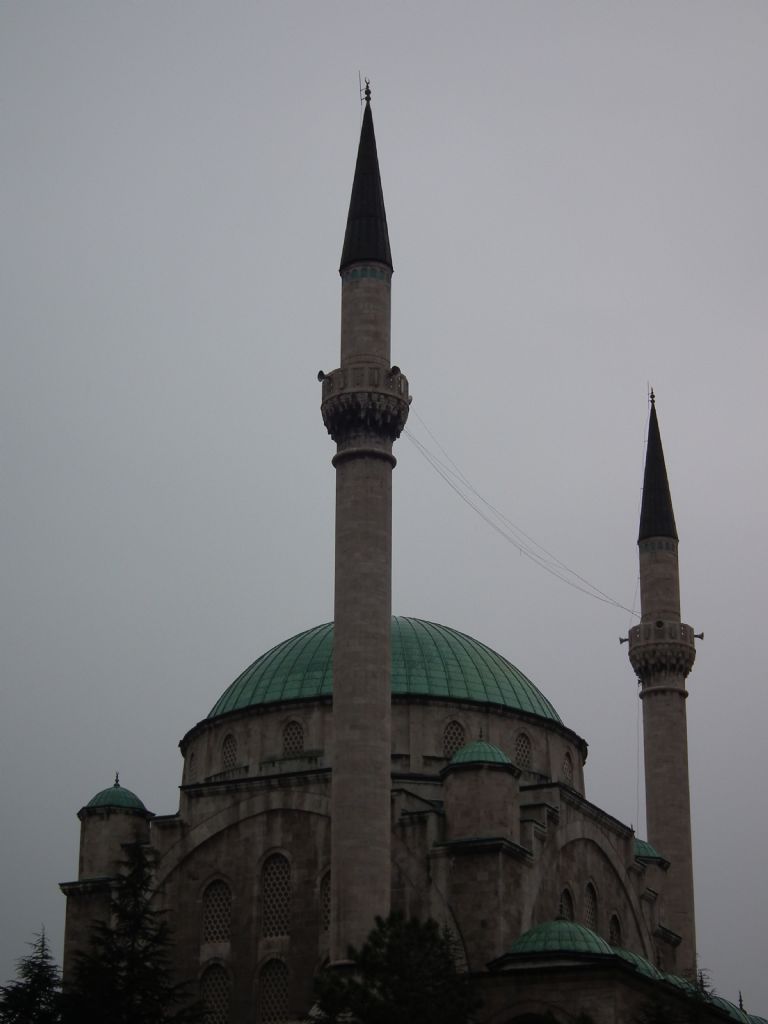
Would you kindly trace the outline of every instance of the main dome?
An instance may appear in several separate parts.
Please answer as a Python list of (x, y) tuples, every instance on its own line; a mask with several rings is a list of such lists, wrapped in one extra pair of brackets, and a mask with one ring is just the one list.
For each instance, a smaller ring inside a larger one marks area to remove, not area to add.
[[(393, 617), (391, 634), (392, 654), (392, 696), (417, 696), (476, 702), (506, 707), (560, 723), (560, 718), (552, 705), (529, 679), (506, 659), (475, 639), (448, 627), (411, 617)], [(209, 719), (231, 712), (278, 702), (313, 699), (332, 695), (333, 623), (326, 623), (303, 632), (279, 644), (261, 656), (232, 683), (212, 708)]]

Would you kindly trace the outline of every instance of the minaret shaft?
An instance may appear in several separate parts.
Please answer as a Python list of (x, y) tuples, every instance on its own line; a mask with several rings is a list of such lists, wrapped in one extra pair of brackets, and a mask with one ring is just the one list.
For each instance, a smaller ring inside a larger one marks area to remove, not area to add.
[(639, 543), (641, 602), (641, 623), (629, 631), (629, 658), (639, 679), (643, 713), (647, 838), (670, 863), (661, 910), (661, 923), (681, 936), (675, 969), (695, 978), (696, 954), (692, 849), (685, 682), (696, 658), (692, 627), (681, 622), (678, 555), (678, 542), (656, 414), (652, 406)]
[(331, 962), (344, 961), (349, 946), (361, 947), (378, 915), (387, 916), (390, 904), (391, 874), (391, 585), (393, 441), (399, 436), (408, 415), (408, 383), (398, 369), (390, 367), (390, 303), (392, 268), (370, 106), (366, 103), (342, 260), (341, 346), (340, 367), (323, 378), (322, 414), (327, 429), (336, 442), (336, 522), (333, 681), (333, 751), (331, 805)]

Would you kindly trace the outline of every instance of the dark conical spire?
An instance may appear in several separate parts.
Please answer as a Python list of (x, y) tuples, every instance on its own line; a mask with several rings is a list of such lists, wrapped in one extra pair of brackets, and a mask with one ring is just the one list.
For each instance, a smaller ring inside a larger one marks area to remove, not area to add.
[(386, 265), (392, 269), (392, 262), (371, 109), (369, 84), (366, 79), (365, 106), (355, 172), (340, 267), (340, 271), (357, 261), (376, 261)]
[(655, 405), (655, 396), (651, 390), (651, 406), (645, 467), (638, 543), (651, 537), (666, 537), (678, 539), (658, 422)]

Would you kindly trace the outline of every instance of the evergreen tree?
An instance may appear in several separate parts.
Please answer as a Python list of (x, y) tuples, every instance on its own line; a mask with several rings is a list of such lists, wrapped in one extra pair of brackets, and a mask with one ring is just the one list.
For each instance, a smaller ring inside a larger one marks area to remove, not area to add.
[(154, 894), (151, 853), (148, 847), (137, 843), (129, 846), (124, 871), (116, 881), (111, 900), (111, 921), (94, 923), (87, 952), (80, 954), (76, 962), (71, 983), (67, 985), (64, 1000), (65, 1024), (151, 1024), (182, 1023), (201, 1019), (200, 1011), (190, 1007), (186, 986), (174, 983), (171, 965), (171, 932), (164, 913), (153, 908), (151, 902)]
[(61, 995), (60, 972), (53, 960), (44, 930), (30, 944), (32, 952), (17, 962), (17, 979), (5, 986), (0, 987), (0, 1024), (57, 1024), (61, 1019)]
[(348, 972), (326, 971), (318, 979), (316, 985), (317, 1008), (330, 1024), (352, 1020), (361, 1024), (402, 1024), (406, 1021), (417, 1021), (421, 1024), (468, 1024), (479, 1004), (473, 993), (468, 975), (457, 969), (455, 946), (447, 932), (441, 931), (434, 921), (423, 922), (394, 913), (386, 919), (376, 917), (376, 925), (359, 951), (350, 948), (348, 955), (355, 967)]

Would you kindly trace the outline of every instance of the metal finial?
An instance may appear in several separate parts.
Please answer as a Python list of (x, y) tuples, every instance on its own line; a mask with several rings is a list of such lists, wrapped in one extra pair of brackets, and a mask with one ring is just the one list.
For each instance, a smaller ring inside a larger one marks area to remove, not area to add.
[(116, 787), (120, 787), (119, 777), (119, 773), (117, 772), (116, 771), (114, 785)]
[(651, 387), (650, 394), (650, 399), (651, 405), (655, 405), (655, 394), (652, 388)]
[(364, 94), (366, 103), (370, 104), (371, 97), (370, 80), (367, 78), (365, 78), (365, 89)]

